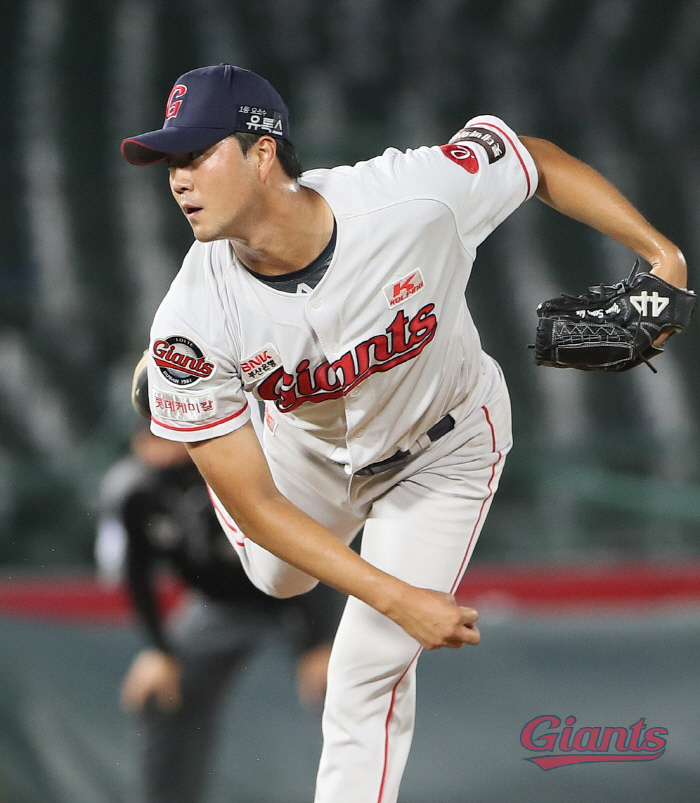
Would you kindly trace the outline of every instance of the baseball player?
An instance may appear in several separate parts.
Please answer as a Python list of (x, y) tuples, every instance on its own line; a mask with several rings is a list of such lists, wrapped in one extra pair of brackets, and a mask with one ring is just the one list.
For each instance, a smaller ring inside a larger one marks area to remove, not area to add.
[[(515, 209), (534, 194), (561, 211), (617, 239), (651, 263), (654, 271), (672, 284), (685, 285), (686, 269), (682, 253), (655, 229), (598, 173), (544, 140), (517, 137), (504, 121), (489, 115), (474, 118), (445, 145), (400, 152), (392, 148), (365, 163), (302, 173), (289, 141), (288, 111), (282, 99), (263, 77), (225, 63), (188, 72), (172, 87), (162, 128), (124, 141), (121, 152), (133, 164), (167, 163), (171, 190), (197, 237), (153, 322), (148, 373), (154, 434), (185, 442), (210, 488), (223, 526), (235, 524), (246, 536), (232, 538), (250, 579), (263, 591), (281, 597), (305, 593), (320, 580), (349, 594), (330, 660), (316, 803), (394, 803), (413, 733), (416, 662), (421, 650), (478, 643), (477, 611), (457, 606), (453, 595), (466, 568), (497, 486), (511, 441), (509, 398), (499, 366), (483, 350), (465, 302), (465, 290), (478, 245)], [(262, 449), (250, 424), (245, 392), (267, 403)], [(361, 555), (348, 546), (363, 525)]]

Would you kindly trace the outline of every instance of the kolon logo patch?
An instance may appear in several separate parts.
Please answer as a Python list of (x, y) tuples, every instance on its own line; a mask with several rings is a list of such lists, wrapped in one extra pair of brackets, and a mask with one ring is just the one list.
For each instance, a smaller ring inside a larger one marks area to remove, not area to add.
[(544, 714), (529, 721), (522, 730), (520, 740), (523, 747), (541, 755), (524, 758), (546, 771), (556, 768), (585, 763), (634, 762), (655, 760), (664, 754), (668, 729), (661, 727), (648, 727), (643, 717), (629, 727), (583, 727), (575, 729), (576, 717), (568, 716), (564, 721), (565, 727), (558, 731), (563, 723), (558, 716)]
[(420, 291), (424, 288), (424, 281), (420, 269), (404, 277), (402, 277), (396, 282), (386, 285), (383, 290), (390, 309), (405, 301)]
[(473, 150), (465, 144), (459, 143), (441, 145), (442, 152), (451, 160), (462, 167), (468, 172), (475, 175), (479, 169), (479, 162)]
[(168, 382), (181, 387), (194, 385), (201, 380), (209, 378), (214, 372), (216, 365), (213, 361), (207, 360), (202, 351), (194, 342), (181, 335), (174, 335), (165, 339), (155, 340), (152, 349), (152, 356), (161, 373)]

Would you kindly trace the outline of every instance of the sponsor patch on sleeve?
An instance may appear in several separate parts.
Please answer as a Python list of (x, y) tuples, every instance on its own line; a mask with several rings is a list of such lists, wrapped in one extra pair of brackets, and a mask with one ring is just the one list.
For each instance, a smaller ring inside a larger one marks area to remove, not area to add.
[(456, 145), (476, 144), (480, 146), (486, 151), (489, 163), (492, 164), (500, 159), (505, 155), (506, 149), (505, 142), (499, 134), (488, 128), (480, 126), (470, 126), (460, 130), (451, 139), (449, 144)]
[(195, 423), (207, 420), (215, 416), (217, 412), (217, 401), (213, 393), (200, 394), (196, 396), (191, 396), (154, 390), (150, 402), (151, 408), (155, 417), (187, 423)]
[(280, 356), (272, 344), (268, 344), (252, 355), (242, 360), (240, 364), (241, 376), (245, 385), (248, 386), (256, 384), (272, 371), (281, 366), (282, 362)]
[(470, 147), (461, 143), (454, 143), (441, 146), (442, 152), (451, 160), (462, 167), (468, 172), (475, 175), (479, 169), (479, 163), (475, 153)]

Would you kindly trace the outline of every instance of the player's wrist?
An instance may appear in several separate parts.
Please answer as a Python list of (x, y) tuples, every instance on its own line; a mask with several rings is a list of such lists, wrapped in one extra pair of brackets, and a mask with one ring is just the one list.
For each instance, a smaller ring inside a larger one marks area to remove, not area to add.
[(651, 273), (662, 279), (668, 283), (681, 288), (687, 288), (687, 267), (685, 258), (682, 252), (677, 248), (669, 243), (669, 247), (652, 256), (648, 260), (652, 266)]

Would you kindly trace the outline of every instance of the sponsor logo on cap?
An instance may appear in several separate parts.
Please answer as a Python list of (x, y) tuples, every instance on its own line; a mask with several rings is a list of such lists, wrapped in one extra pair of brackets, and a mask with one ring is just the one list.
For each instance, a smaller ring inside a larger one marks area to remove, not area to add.
[(216, 368), (216, 363), (206, 358), (201, 348), (191, 340), (181, 335), (174, 335), (163, 339), (159, 339), (154, 342), (151, 353), (158, 368), (165, 379), (169, 382), (180, 387), (193, 385), (202, 380), (212, 376)]
[(238, 108), (239, 116), (239, 130), (244, 130), (254, 133), (265, 133), (280, 137), (283, 137), (283, 123), (281, 114), (277, 111), (269, 112), (265, 109), (243, 105)]

